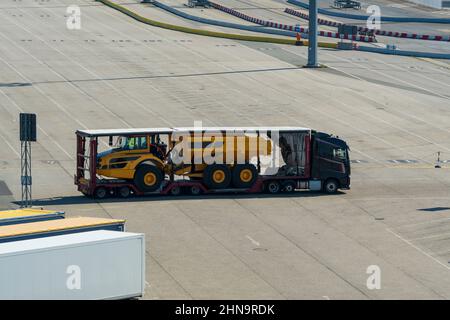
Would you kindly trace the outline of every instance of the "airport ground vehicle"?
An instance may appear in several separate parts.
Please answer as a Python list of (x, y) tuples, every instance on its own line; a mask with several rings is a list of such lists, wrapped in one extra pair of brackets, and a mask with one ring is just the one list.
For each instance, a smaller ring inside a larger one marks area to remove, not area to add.
[(23, 240), (40, 238), (67, 234), (76, 233), (80, 233), (97, 230), (107, 230), (124, 232), (125, 228), (125, 220), (84, 217), (77, 217), (73, 218), (61, 219), (20, 224), (0, 226), (0, 244), (3, 243)]
[(29, 299), (35, 300), (48, 299), (57, 300), (90, 299), (129, 299), (143, 296), (145, 287), (145, 242), (143, 234), (102, 230), (3, 243), (0, 244), (0, 299), (4, 300)]
[[(77, 168), (74, 181), (79, 191), (88, 196), (103, 198), (110, 196), (127, 197), (131, 195), (156, 194), (167, 194), (178, 195), (185, 191), (195, 195), (202, 193), (227, 192), (267, 193), (291, 192), (297, 189), (321, 190), (328, 193), (335, 193), (339, 189), (350, 189), (350, 170), (349, 149), (345, 141), (327, 134), (300, 127), (265, 127), (245, 128), (159, 128), (135, 129), (80, 130), (76, 132), (77, 138)], [(105, 151), (99, 152), (99, 145), (108, 147)], [(206, 161), (207, 155), (215, 161)]]
[(61, 211), (56, 211), (46, 210), (27, 208), (21, 209), (0, 211), (0, 226), (15, 224), (19, 224), (50, 220), (63, 219), (65, 218), (65, 213)]

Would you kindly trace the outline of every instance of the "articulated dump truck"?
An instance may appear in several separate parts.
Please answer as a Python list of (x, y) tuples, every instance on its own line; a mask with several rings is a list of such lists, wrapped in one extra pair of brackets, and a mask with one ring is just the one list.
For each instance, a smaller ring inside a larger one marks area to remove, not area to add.
[(125, 198), (131, 195), (160, 194), (178, 195), (182, 193), (194, 194), (225, 192), (269, 193), (290, 192), (301, 189), (334, 193), (341, 189), (350, 189), (350, 170), (349, 149), (345, 141), (331, 135), (314, 131), (306, 128), (289, 127), (223, 128), (164, 128), (85, 130), (77, 130), (77, 170), (74, 179), (79, 191), (88, 196), (99, 198), (114, 196)]

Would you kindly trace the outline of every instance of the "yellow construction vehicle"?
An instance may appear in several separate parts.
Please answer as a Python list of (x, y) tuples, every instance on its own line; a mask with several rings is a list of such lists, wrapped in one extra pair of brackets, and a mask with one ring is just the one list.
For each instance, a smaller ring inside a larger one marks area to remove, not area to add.
[[(131, 180), (142, 192), (149, 192), (157, 190), (164, 179), (165, 174), (188, 177), (193, 180), (203, 180), (204, 184), (212, 189), (219, 189), (226, 188), (232, 185), (237, 188), (248, 188), (254, 183), (258, 175), (257, 166), (251, 163), (252, 158), (270, 155), (271, 151), (270, 141), (266, 138), (248, 135), (205, 135), (187, 131), (177, 131), (177, 136), (182, 138), (178, 141), (170, 141), (173, 133), (167, 135), (168, 144), (161, 141), (161, 133), (136, 136), (119, 136), (114, 147), (97, 155), (97, 174), (104, 177)], [(205, 155), (215, 159), (214, 163), (205, 164)], [(181, 161), (174, 161), (173, 156), (177, 156)], [(166, 147), (170, 144), (170, 150)]]
[(127, 136), (119, 136), (114, 147), (97, 155), (97, 174), (105, 177), (130, 180), (133, 180), (137, 187), (144, 192), (149, 192), (157, 190), (164, 179), (166, 152), (167, 154), (167, 145), (161, 142), (159, 133), (151, 135)]

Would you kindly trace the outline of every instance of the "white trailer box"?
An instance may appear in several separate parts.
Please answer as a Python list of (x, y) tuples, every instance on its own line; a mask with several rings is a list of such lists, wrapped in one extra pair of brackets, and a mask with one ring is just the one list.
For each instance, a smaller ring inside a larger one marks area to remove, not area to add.
[(98, 230), (94, 231), (27, 240), (4, 243), (0, 244), (0, 299), (122, 299), (139, 297), (143, 295), (145, 287), (145, 242), (144, 235), (117, 231)]

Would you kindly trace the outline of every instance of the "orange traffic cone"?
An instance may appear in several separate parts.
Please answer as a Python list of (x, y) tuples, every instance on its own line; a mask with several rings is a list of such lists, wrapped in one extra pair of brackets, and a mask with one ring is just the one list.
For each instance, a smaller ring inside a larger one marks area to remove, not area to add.
[(301, 35), (298, 31), (297, 33), (296, 36), (296, 45), (299, 46), (303, 44), (301, 40)]

